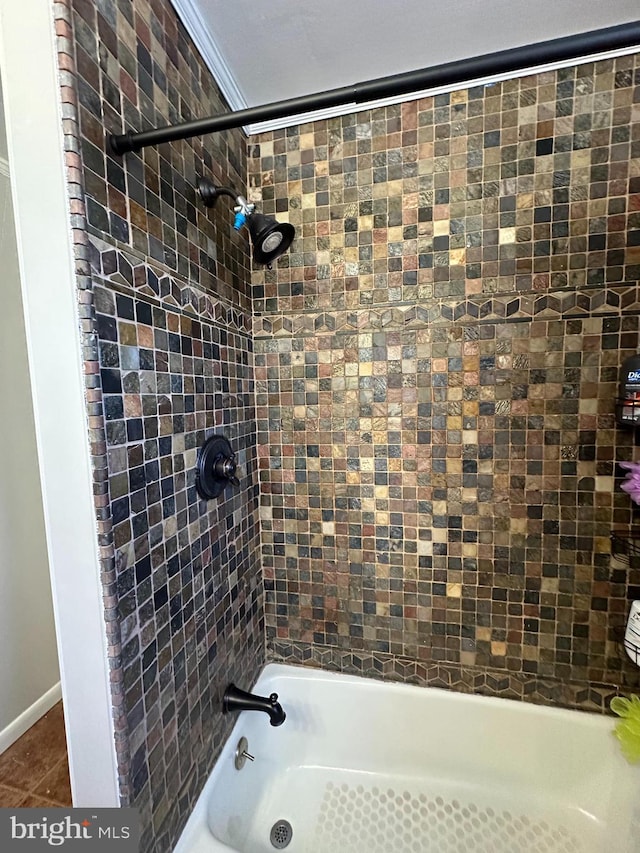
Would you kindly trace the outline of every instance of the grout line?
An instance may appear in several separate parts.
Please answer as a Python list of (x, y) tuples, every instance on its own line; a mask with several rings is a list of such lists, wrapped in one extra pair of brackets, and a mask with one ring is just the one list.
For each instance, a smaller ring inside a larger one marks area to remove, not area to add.
[[(23, 791), (22, 788), (15, 788), (11, 785), (5, 785), (4, 782), (0, 784), (0, 808), (7, 808), (9, 807), (2, 804), (3, 796), (5, 793), (17, 795), (20, 801), (21, 802), (31, 795), (29, 791)], [(20, 804), (19, 806), (14, 806), (14, 808), (20, 808)]]
[(0, 793), (4, 789), (11, 791), (13, 793), (17, 793), (25, 795), (25, 796), (31, 793), (30, 791), (22, 789), (6, 783), (2, 782), (0, 785)]
[[(54, 763), (48, 771), (40, 778), (35, 787), (37, 787), (43, 783), (46, 778), (54, 773), (59, 767), (61, 765), (66, 763), (68, 759), (66, 749), (58, 761)], [(52, 799), (42, 794), (33, 789), (30, 793), (35, 796), (45, 799)], [(52, 800), (52, 802), (56, 802), (62, 807), (71, 807), (71, 804), (65, 804), (58, 800)]]
[(70, 808), (72, 804), (66, 804), (49, 796), (38, 793), (33, 790), (27, 790), (3, 783), (0, 783), (0, 795), (5, 791), (22, 796), (22, 800), (28, 797), (34, 797), (46, 801), (56, 807)]

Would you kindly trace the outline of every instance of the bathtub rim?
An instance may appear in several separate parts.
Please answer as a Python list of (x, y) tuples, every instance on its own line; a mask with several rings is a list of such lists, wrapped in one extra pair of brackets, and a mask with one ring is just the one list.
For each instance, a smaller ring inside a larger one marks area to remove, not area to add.
[[(426, 690), (451, 697), (453, 701), (472, 700), (476, 703), (485, 707), (503, 708), (505, 703), (522, 714), (534, 713), (558, 719), (579, 714), (581, 718), (588, 718), (593, 721), (602, 720), (605, 726), (614, 723), (618, 718), (609, 711), (597, 711), (585, 708), (550, 705), (528, 699), (487, 695), (475, 692), (464, 692), (451, 687), (444, 687), (440, 685), (418, 684), (367, 675), (359, 675), (332, 670), (327, 670), (304, 664), (295, 664), (275, 662), (268, 662), (263, 666), (251, 690), (261, 690), (266, 682), (268, 690), (268, 676), (292, 677), (305, 673), (305, 680), (328, 681), (339, 681), (346, 684), (351, 683), (356, 685), (364, 683), (367, 687), (391, 687), (395, 689), (404, 689), (413, 692)], [(281, 701), (286, 702), (286, 697), (281, 696)], [(617, 696), (623, 695), (620, 691)]]

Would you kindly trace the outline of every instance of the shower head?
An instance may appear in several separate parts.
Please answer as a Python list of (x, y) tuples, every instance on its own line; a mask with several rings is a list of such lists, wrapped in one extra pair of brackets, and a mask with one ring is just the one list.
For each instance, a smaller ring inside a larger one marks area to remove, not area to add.
[(248, 228), (253, 250), (253, 258), (255, 262), (270, 267), (275, 260), (287, 251), (295, 236), (295, 229), (290, 223), (278, 223), (275, 219), (260, 213), (255, 212), (255, 205), (248, 203), (245, 198), (229, 187), (219, 187), (207, 178), (198, 178), (197, 188), (204, 205), (212, 208), (222, 194), (228, 196), (236, 200), (234, 229), (240, 230), (245, 223)]
[(257, 263), (270, 266), (273, 261), (287, 251), (295, 236), (295, 229), (290, 223), (279, 223), (274, 219), (259, 213), (253, 213), (248, 218), (248, 227), (253, 249), (253, 257)]

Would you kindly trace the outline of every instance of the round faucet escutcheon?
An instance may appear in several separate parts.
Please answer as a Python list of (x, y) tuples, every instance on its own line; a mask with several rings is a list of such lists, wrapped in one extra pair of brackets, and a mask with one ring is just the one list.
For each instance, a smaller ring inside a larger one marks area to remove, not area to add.
[(240, 482), (236, 474), (237, 470), (237, 465), (234, 452), (227, 438), (222, 435), (212, 435), (203, 443), (198, 452), (196, 464), (196, 490), (203, 501), (218, 497), (229, 484), (239, 486)]

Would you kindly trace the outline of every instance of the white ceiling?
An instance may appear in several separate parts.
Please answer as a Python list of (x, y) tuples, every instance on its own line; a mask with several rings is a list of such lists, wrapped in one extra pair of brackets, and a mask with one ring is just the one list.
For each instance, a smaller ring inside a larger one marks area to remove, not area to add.
[[(220, 85), (233, 111), (337, 88), (401, 72), (414, 70), (640, 19), (639, 0), (394, 0), (265, 0), (171, 0)], [(298, 118), (250, 126), (250, 132), (297, 123)], [(316, 118), (354, 111), (352, 106), (313, 114)]]

